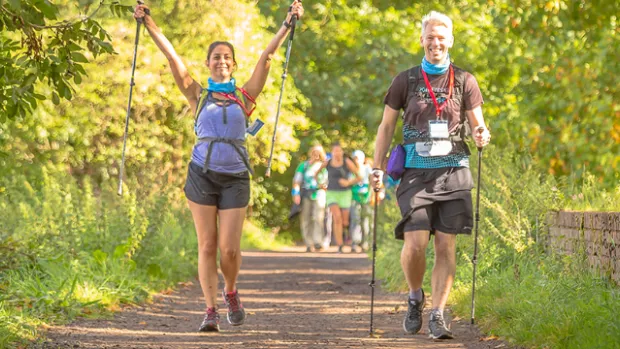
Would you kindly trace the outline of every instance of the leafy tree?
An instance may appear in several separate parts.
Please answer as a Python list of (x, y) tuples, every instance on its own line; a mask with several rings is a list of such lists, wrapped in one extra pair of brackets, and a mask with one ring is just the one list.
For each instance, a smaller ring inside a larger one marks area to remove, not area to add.
[[(75, 86), (82, 82), (86, 73), (84, 64), (102, 54), (114, 53), (108, 32), (93, 18), (105, 7), (119, 15), (128, 11), (132, 7), (120, 5), (118, 1), (108, 2), (101, 0), (88, 15), (81, 15), (74, 19), (60, 19), (60, 6), (46, 0), (2, 0), (0, 4), (0, 66), (0, 122), (8, 118), (23, 117), (37, 108), (38, 101), (44, 100), (48, 97), (41, 92), (36, 82), (44, 82), (53, 87), (51, 99), (57, 105), (61, 98), (70, 100), (75, 93)], [(87, 11), (94, 1), (79, 1)]]

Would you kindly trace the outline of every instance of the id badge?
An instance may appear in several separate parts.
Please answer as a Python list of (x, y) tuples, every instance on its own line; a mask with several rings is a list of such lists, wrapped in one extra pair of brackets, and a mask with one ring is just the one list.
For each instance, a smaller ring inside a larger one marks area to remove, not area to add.
[(429, 130), (430, 138), (434, 139), (443, 138), (449, 138), (448, 121), (446, 120), (432, 120), (430, 121), (429, 122)]
[(246, 132), (251, 135), (254, 136), (255, 136), (262, 127), (264, 124), (264, 122), (259, 119), (257, 119), (247, 128)]

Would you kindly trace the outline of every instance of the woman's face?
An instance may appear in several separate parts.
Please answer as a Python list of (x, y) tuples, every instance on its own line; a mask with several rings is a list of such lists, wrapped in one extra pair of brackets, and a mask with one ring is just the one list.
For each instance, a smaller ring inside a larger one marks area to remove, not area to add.
[(338, 146), (333, 146), (332, 149), (332, 157), (336, 158), (337, 159), (341, 159), (343, 156), (343, 151), (342, 147)]
[(453, 36), (450, 29), (443, 25), (432, 23), (428, 23), (420, 40), (425, 52), (425, 57), (430, 63), (435, 64), (443, 63), (448, 55), (448, 50), (453, 46)]
[(310, 160), (313, 162), (317, 162), (321, 160), (321, 158), (320, 151), (315, 149), (313, 151), (312, 149), (310, 156)]
[(235, 68), (235, 64), (233, 58), (233, 52), (228, 46), (224, 45), (217, 45), (213, 50), (210, 56), (207, 61), (207, 64), (210, 71), (212, 79), (218, 82), (225, 82), (229, 81)]

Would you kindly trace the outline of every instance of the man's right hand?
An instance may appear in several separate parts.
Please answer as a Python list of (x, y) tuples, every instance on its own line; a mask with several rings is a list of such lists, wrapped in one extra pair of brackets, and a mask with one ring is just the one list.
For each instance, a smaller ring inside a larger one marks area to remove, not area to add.
[(293, 200), (296, 205), (300, 205), (301, 201), (301, 199), (300, 195), (294, 195), (293, 198)]
[(380, 189), (383, 185), (383, 181), (384, 171), (378, 168), (374, 168), (372, 172), (371, 185), (374, 189), (376, 191)]

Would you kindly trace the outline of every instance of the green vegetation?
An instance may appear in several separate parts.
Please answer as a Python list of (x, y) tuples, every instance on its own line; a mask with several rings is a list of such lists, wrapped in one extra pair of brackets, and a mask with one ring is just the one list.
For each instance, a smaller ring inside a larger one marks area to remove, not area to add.
[[(262, 132), (248, 140), (255, 175), (244, 246), (267, 248), (276, 244), (274, 236), (296, 236), (297, 225), (287, 221), (293, 170), (315, 140), (326, 145), (339, 137), (348, 151), (358, 148), (370, 154), (383, 107), (382, 98), (395, 74), (421, 62), (422, 50), (418, 41), (421, 17), (430, 10), (444, 11), (454, 20), (456, 41), (450, 55), (457, 65), (475, 74), (485, 99), (484, 113), (493, 134), (493, 146), (484, 152), (478, 320), (486, 330), (533, 347), (601, 347), (620, 327), (603, 305), (618, 309), (618, 294), (610, 284), (584, 272), (577, 275), (579, 262), (548, 257), (539, 250), (544, 243), (546, 211), (555, 209), (616, 210), (620, 207), (620, 101), (616, 80), (619, 74), (618, 5), (615, 1), (483, 0), (456, 0), (434, 3), (389, 0), (305, 2), (306, 12), (295, 37), (276, 145), (272, 179), (264, 178), (279, 91), (283, 54), (278, 55), (254, 115), (267, 123)], [(126, 165), (126, 194), (122, 199), (112, 194), (117, 180), (136, 24), (129, 13), (134, 2), (98, 0), (0, 0), (0, 267), (0, 345), (35, 336), (36, 326), (147, 299), (150, 293), (193, 277), (195, 246), (192, 224), (181, 191), (193, 138), (191, 110), (175, 85), (166, 60), (146, 33), (142, 32), (138, 53)], [(199, 82), (206, 81), (205, 54), (210, 41), (226, 39), (235, 44), (239, 71), (234, 74), (239, 82), (246, 81), (261, 52), (284, 17), (289, 1), (226, 1), (182, 0), (149, 2), (153, 16)], [(400, 245), (390, 234), (399, 212), (385, 204), (379, 259), (380, 276), (395, 290), (404, 287), (398, 259)], [(471, 265), (472, 238), (459, 239), (459, 273), (452, 300), (462, 317), (467, 312)], [(575, 316), (589, 320), (592, 325), (577, 326)], [(524, 334), (515, 332), (529, 324), (538, 324)], [(547, 317), (557, 313), (566, 315), (563, 321)], [(541, 315), (540, 306), (555, 308)], [(587, 287), (591, 297), (582, 297)]]
[[(63, 322), (77, 315), (90, 315), (117, 309), (121, 304), (145, 301), (153, 293), (196, 277), (197, 245), (193, 223), (179, 187), (162, 187), (160, 191), (130, 193), (121, 199), (116, 196), (113, 186), (95, 191), (90, 181), (86, 179), (79, 183), (64, 176), (52, 176), (44, 173), (40, 182), (30, 182), (23, 176), (14, 177), (0, 186), (4, 191), (0, 199), (0, 211), (4, 212), (0, 219), (0, 249), (3, 257), (0, 263), (0, 348), (17, 340), (35, 338), (38, 326), (53, 322)], [(281, 245), (273, 236), (249, 222), (244, 229), (242, 248), (247, 249), (273, 249)]]
[[(490, 146), (483, 154), (479, 238), (478, 277), (476, 288), (476, 323), (488, 333), (497, 335), (513, 343), (535, 348), (613, 348), (617, 345), (620, 321), (613, 310), (620, 308), (620, 291), (612, 281), (593, 274), (586, 265), (587, 261), (581, 256), (552, 256), (545, 251), (546, 228), (545, 214), (568, 206), (575, 194), (569, 194), (575, 187), (556, 181), (551, 175), (541, 175), (534, 171), (528, 157), (513, 157), (514, 150)], [(401, 244), (393, 239), (392, 231), (401, 214), (392, 202), (384, 204), (379, 234), (381, 238), (377, 260), (378, 275), (389, 289), (405, 291), (407, 287), (399, 263)], [(460, 318), (469, 319), (471, 302), (473, 237), (460, 236), (457, 243), (457, 273), (454, 288), (449, 301)], [(582, 185), (579, 196), (584, 208), (596, 203), (598, 208), (617, 209), (620, 192), (601, 195), (593, 185)], [(430, 275), (433, 265), (432, 243), (427, 251), (429, 260), (424, 288), (430, 291)], [(478, 162), (474, 160), (472, 167), (475, 176)]]

